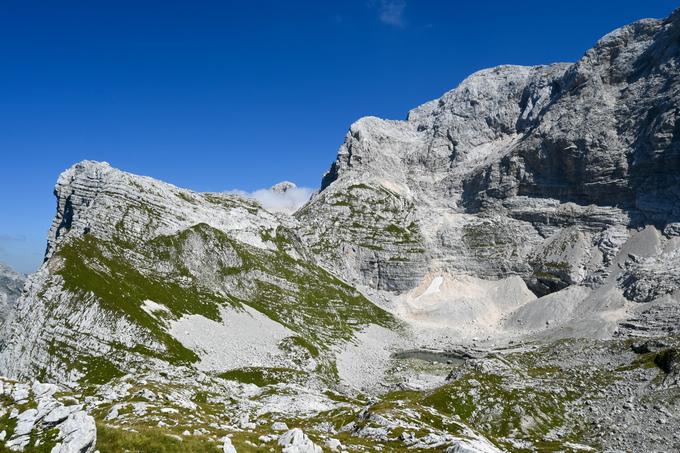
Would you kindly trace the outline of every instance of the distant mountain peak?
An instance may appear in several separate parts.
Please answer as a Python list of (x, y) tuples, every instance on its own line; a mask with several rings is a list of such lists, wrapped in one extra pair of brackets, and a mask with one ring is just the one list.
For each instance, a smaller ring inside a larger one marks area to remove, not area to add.
[(292, 189), (298, 188), (296, 187), (298, 186), (294, 183), (289, 181), (283, 181), (274, 185), (269, 189), (273, 191), (274, 192), (281, 193), (285, 193)]

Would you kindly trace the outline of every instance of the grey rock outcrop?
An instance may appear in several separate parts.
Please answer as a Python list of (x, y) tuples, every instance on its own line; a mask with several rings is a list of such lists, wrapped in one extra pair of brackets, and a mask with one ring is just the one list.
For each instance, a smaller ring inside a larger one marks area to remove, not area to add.
[(297, 185), (289, 181), (282, 181), (272, 186), (270, 190), (274, 192), (281, 193), (285, 193), (293, 189), (297, 188)]
[[(3, 415), (11, 409), (5, 406), (9, 399), (15, 406), (12, 410), (14, 415), (10, 414), (10, 418), (16, 418), (16, 424), (3, 432), (7, 438), (4, 445), (12, 451), (22, 451), (27, 448), (50, 445), (50, 453), (90, 453), (95, 450), (96, 436), (96, 426), (94, 418), (85, 411), (82, 405), (65, 405), (54, 397), (57, 392), (64, 389), (52, 384), (46, 384), (35, 381), (32, 385), (18, 383), (0, 377), (0, 395), (4, 396), (5, 402), (0, 410)], [(27, 406), (31, 407), (20, 412), (17, 408), (24, 408)]]
[(299, 428), (295, 428), (288, 431), (279, 437), (278, 443), (284, 453), (321, 453), (322, 449), (311, 441), (307, 435)]
[(622, 285), (625, 289), (625, 295), (630, 299), (639, 302), (649, 302), (664, 296), (676, 293), (680, 288), (680, 276), (677, 271), (680, 267), (680, 249), (677, 249), (646, 258), (636, 257), (629, 261), (627, 271), (621, 278)]
[(228, 436), (224, 438), (223, 446), (222, 451), (223, 449), (223, 453), (237, 453), (236, 449), (233, 445), (231, 440)]
[(59, 441), (52, 450), (51, 453), (89, 453), (95, 451), (96, 435), (96, 427), (94, 418), (83, 411), (75, 411), (68, 416), (58, 427), (59, 431)]

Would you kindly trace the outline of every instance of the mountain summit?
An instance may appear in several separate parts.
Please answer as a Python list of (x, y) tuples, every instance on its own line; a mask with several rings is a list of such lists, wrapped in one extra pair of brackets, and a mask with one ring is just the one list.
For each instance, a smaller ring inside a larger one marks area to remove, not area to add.
[(274, 192), (281, 193), (285, 193), (293, 189), (297, 188), (297, 185), (291, 182), (287, 181), (283, 181), (279, 183), (278, 183), (271, 187), (270, 191), (271, 190)]

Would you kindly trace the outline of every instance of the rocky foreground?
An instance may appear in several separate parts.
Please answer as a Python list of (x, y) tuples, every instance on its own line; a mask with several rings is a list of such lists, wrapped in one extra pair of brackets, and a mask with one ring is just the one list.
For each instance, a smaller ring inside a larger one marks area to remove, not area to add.
[(233, 194), (195, 192), (86, 160), (61, 174), (55, 188), (57, 207), (43, 266), (25, 281), (0, 268), (0, 301), (5, 308), (0, 334), (1, 411), (0, 436), (4, 450), (63, 452), (122, 451), (445, 451), (456, 452), (607, 451), (660, 452), (680, 450), (680, 352), (680, 135), (676, 123), (680, 115), (680, 11), (663, 20), (645, 19), (607, 34), (576, 63), (533, 67), (503, 66), (475, 73), (439, 99), (412, 110), (403, 122), (364, 117), (351, 127), (318, 193), (296, 213), (271, 212), (254, 200)]
[(310, 387), (290, 378), (285, 371), (270, 369), (267, 375), (247, 371), (214, 376), (189, 370), (130, 374), (110, 379), (106, 384), (75, 383), (26, 385), (3, 379), (2, 437), (6, 447), (12, 450), (65, 452), (90, 451), (256, 451), (310, 452), (327, 451), (439, 451), (462, 452), (540, 451), (673, 451), (680, 447), (678, 424), (679, 371), (678, 340), (635, 342), (572, 339), (545, 345), (518, 345), (512, 349), (495, 351), (455, 367), (413, 361), (402, 364), (423, 376), (439, 376), (440, 383), (427, 390), (402, 381), (378, 397)]

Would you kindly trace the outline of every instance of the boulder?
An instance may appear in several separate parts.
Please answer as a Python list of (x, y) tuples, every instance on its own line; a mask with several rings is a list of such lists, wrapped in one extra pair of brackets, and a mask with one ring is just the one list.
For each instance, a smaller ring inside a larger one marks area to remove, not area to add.
[(278, 440), (278, 445), (282, 447), (283, 453), (321, 453), (322, 449), (311, 441), (307, 435), (299, 428), (294, 428), (281, 435)]
[(70, 414), (64, 422), (58, 426), (59, 430), (59, 442), (51, 451), (51, 453), (91, 453), (95, 451), (96, 437), (96, 426), (94, 418), (84, 411), (80, 410)]
[(231, 439), (225, 435), (223, 445), (223, 453), (237, 453), (236, 449), (233, 445)]

